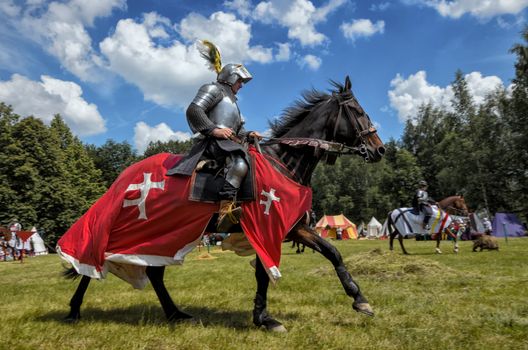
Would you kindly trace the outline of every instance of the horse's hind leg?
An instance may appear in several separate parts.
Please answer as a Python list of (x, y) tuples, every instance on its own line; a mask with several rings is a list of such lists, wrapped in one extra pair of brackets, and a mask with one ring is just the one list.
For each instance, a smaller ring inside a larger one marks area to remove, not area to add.
[(266, 330), (278, 332), (286, 332), (286, 328), (278, 321), (274, 319), (271, 315), (269, 315), (266, 309), (267, 303), (267, 292), (269, 284), (269, 278), (263, 265), (259, 258), (257, 256), (255, 270), (255, 275), (257, 282), (257, 292), (254, 300), (253, 323), (258, 327), (262, 326), (266, 328)]
[(373, 312), (367, 300), (361, 292), (359, 287), (353, 279), (343, 262), (342, 257), (338, 250), (328, 242), (319, 236), (308, 226), (304, 224), (297, 224), (289, 234), (288, 237), (300, 242), (320, 253), (331, 262), (335, 269), (339, 279), (347, 295), (354, 299), (353, 305), (353, 309), (359, 312), (372, 316)]
[(168, 320), (172, 322), (177, 322), (186, 319), (192, 318), (192, 316), (181, 311), (177, 308), (169, 294), (166, 288), (163, 280), (165, 268), (165, 266), (148, 266), (146, 269), (146, 273), (148, 277), (151, 282), (161, 304), (163, 310)]
[(70, 312), (64, 320), (67, 322), (77, 322), (80, 318), (80, 308), (82, 304), (84, 295), (89, 285), (91, 278), (87, 276), (82, 276), (80, 283), (70, 301)]

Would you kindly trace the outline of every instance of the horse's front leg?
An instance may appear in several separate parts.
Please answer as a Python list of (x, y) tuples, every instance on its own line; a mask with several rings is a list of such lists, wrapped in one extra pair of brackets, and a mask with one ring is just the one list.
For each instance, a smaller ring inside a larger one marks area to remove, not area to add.
[(435, 250), (437, 254), (441, 254), (442, 252), (439, 247), (440, 247), (441, 237), (442, 239), (442, 234), (440, 231), (438, 234), (437, 232), (435, 239), (436, 237), (436, 246)]
[(405, 248), (404, 245), (403, 240), (403, 236), (398, 232), (397, 231), (398, 239), (399, 243), (404, 254), (405, 255), (409, 255), (409, 254)]
[(317, 235), (315, 231), (305, 224), (297, 224), (289, 234), (288, 237), (293, 239), (317, 251), (330, 261), (334, 267), (340, 281), (347, 295), (355, 299), (352, 305), (354, 310), (371, 316), (375, 315), (367, 300), (361, 292), (359, 287), (350, 274), (343, 263), (342, 256), (336, 248), (327, 241)]
[(279, 322), (269, 315), (266, 309), (267, 303), (267, 292), (269, 285), (269, 277), (261, 261), (257, 255), (255, 270), (255, 275), (257, 282), (257, 289), (256, 296), (254, 300), (253, 323), (258, 327), (264, 326), (266, 330), (277, 332), (287, 332), (286, 328)]
[(164, 277), (165, 266), (147, 266), (146, 269), (146, 273), (148, 277), (151, 282), (161, 304), (163, 310), (167, 318), (171, 322), (178, 322), (183, 320), (192, 318), (192, 316), (179, 310), (174, 303), (167, 290), (164, 284), (163, 276)]
[[(70, 322), (77, 322), (81, 318), (80, 313), (80, 308), (82, 304), (85, 293), (89, 285), (91, 278), (87, 276), (82, 276), (80, 283), (70, 301), (70, 312), (63, 321)], [(75, 277), (70, 277), (73, 278)]]

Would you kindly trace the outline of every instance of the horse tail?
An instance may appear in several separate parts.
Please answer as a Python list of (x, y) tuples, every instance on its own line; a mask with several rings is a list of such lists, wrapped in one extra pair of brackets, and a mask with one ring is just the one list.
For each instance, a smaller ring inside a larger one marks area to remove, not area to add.
[(80, 275), (76, 270), (74, 267), (68, 268), (64, 267), (64, 269), (62, 273), (62, 276), (67, 279), (73, 280), (77, 279)]

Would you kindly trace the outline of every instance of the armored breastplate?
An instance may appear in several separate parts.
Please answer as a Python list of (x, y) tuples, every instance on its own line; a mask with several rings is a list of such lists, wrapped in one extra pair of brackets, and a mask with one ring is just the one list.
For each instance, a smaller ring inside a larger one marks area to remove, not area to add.
[(211, 109), (208, 114), (209, 119), (218, 127), (227, 127), (232, 129), (237, 134), (242, 124), (242, 120), (241, 118), (239, 109), (234, 98), (225, 93), (223, 99)]

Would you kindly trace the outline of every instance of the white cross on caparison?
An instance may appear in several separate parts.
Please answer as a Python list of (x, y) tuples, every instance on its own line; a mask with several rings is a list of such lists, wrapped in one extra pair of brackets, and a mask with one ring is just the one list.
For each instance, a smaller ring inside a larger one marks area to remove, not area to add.
[(260, 199), (260, 204), (264, 204), (265, 206), (264, 214), (269, 215), (269, 211), (272, 203), (274, 201), (280, 202), (280, 198), (276, 196), (275, 195), (275, 189), (271, 188), (269, 193), (264, 190), (261, 191), (261, 195), (263, 195), (267, 197), (267, 201), (261, 200)]
[(131, 200), (125, 199), (122, 207), (138, 206), (139, 212), (138, 219), (147, 219), (145, 202), (151, 188), (152, 189), (159, 189), (164, 190), (165, 180), (158, 182), (151, 182), (151, 173), (143, 173), (144, 179), (142, 183), (136, 184), (129, 184), (125, 192), (136, 190), (140, 190), (140, 197), (136, 199)]

